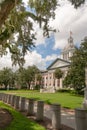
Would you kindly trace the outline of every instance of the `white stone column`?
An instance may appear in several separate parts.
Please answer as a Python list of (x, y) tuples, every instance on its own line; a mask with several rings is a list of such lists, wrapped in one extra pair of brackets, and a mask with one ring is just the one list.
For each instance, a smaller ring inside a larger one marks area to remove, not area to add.
[(60, 89), (64, 87), (62, 87), (62, 82), (63, 82), (61, 77), (60, 79)]
[(21, 97), (21, 101), (19, 111), (25, 111), (25, 97)]
[(14, 104), (15, 109), (19, 109), (19, 106), (20, 96), (16, 96), (15, 99), (15, 106)]
[(34, 99), (28, 99), (28, 104), (27, 115), (30, 116), (34, 115)]
[(13, 95), (11, 103), (12, 106), (16, 105), (15, 104), (16, 95)]
[(85, 67), (85, 84), (86, 86), (84, 90), (84, 96), (83, 107), (87, 109), (87, 67)]
[(42, 101), (38, 101), (37, 103), (37, 107), (36, 120), (38, 121), (42, 121), (43, 120), (44, 110), (44, 102)]
[(60, 104), (52, 104), (51, 108), (52, 112), (52, 126), (53, 130), (57, 130), (61, 129), (61, 108)]
[(76, 108), (75, 111), (75, 118), (76, 126), (75, 130), (87, 130), (87, 110), (83, 108)]

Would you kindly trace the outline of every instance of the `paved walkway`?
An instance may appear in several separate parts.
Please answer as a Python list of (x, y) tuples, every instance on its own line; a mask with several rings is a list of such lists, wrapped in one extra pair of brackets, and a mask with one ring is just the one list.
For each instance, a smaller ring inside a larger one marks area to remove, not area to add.
[(73, 112), (68, 110), (66, 111), (67, 110), (62, 110), (61, 113), (61, 123), (70, 127), (74, 129), (75, 129), (75, 114), (73, 110)]
[[(61, 124), (62, 124), (71, 128), (75, 130), (75, 114), (74, 110), (66, 109), (67, 108), (62, 108), (61, 111)], [(44, 108), (44, 116), (48, 118), (49, 119), (51, 119), (52, 115), (52, 113), (50, 105), (46, 105), (45, 103)], [(37, 110), (37, 106), (35, 103), (34, 108), (35, 113)], [(27, 108), (27, 103), (26, 106)]]
[[(62, 109), (61, 112), (61, 124), (63, 124), (71, 128), (75, 129), (75, 115), (74, 110)], [(45, 105), (44, 116), (45, 116), (49, 118), (50, 120), (52, 116), (52, 112), (50, 111), (50, 107), (48, 104), (46, 107)]]

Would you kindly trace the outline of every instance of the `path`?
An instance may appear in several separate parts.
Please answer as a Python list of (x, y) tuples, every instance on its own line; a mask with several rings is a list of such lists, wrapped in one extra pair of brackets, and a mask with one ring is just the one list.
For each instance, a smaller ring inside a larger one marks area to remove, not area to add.
[[(74, 110), (62, 109), (61, 112), (61, 124), (63, 124), (74, 129), (75, 129), (75, 115)], [(50, 107), (51, 106), (47, 105), (46, 104), (44, 112), (44, 116), (48, 117), (50, 120), (52, 116), (52, 112), (50, 111)]]

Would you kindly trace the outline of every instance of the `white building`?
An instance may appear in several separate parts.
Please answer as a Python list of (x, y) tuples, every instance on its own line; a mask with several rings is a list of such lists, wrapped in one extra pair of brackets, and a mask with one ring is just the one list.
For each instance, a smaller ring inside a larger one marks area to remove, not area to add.
[[(59, 89), (63, 87), (63, 80), (66, 75), (71, 62), (70, 61), (70, 57), (72, 56), (75, 49), (75, 46), (73, 42), (73, 38), (72, 37), (70, 33), (70, 37), (69, 37), (67, 45), (66, 45), (62, 51), (61, 56), (61, 58), (58, 58), (52, 62), (52, 64), (48, 67), (46, 71), (42, 72), (43, 82), (43, 89), (40, 90), (42, 91), (46, 92), (44, 91), (54, 92), (54, 91)], [(63, 72), (63, 77), (60, 79), (56, 79), (54, 76), (54, 72), (56, 68), (60, 68)]]

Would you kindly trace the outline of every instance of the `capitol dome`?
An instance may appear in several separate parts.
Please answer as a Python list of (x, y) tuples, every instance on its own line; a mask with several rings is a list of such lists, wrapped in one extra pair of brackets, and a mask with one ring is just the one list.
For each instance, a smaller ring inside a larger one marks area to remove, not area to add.
[(73, 42), (73, 37), (72, 37), (70, 32), (70, 37), (68, 38), (68, 42), (62, 51), (62, 58), (65, 60), (70, 61), (70, 58), (73, 54), (75, 50), (75, 46)]

